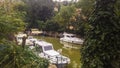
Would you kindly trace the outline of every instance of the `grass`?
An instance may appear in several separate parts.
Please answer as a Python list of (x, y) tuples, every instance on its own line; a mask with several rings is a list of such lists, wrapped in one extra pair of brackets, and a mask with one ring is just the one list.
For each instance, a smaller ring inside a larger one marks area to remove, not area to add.
[[(55, 50), (62, 49), (62, 55), (64, 55), (70, 58), (71, 60), (71, 62), (68, 66), (68, 68), (80, 68), (81, 64), (80, 63), (80, 49), (64, 48), (63, 49), (64, 45), (62, 43), (61, 45), (59, 38), (48, 37), (44, 37), (36, 36), (36, 38), (41, 39), (53, 44), (53, 46)], [(77, 45), (80, 47), (81, 47), (81, 45)], [(75, 45), (76, 44), (72, 45), (75, 46)]]

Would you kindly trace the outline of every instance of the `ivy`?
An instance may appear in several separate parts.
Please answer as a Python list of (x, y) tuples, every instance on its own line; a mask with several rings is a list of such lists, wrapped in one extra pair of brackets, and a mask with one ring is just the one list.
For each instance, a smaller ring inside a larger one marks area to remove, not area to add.
[(81, 56), (82, 64), (82, 68), (120, 68), (120, 27), (119, 29), (120, 25), (119, 26), (120, 21), (119, 14), (118, 16), (115, 12), (115, 6), (116, 0), (96, 0), (96, 3), (95, 10), (91, 16), (89, 20), (89, 25), (91, 25), (91, 28), (87, 31), (86, 32), (88, 33), (86, 33), (84, 45), (82, 49), (82, 55), (81, 53), (82, 57)]

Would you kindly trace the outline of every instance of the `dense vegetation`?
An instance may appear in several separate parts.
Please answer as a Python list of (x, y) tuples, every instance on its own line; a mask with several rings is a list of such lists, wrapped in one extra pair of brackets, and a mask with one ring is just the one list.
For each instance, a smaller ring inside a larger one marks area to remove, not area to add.
[(0, 68), (47, 68), (49, 64), (47, 60), (40, 58), (37, 56), (31, 51), (26, 48), (27, 49), (24, 49), (17, 45), (13, 44), (13, 42), (5, 41), (2, 43), (0, 43), (0, 57), (1, 55), (0, 62)]
[(53, 13), (54, 5), (52, 1), (53, 0), (24, 0), (25, 6), (23, 7), (26, 7), (26, 21), (28, 24), (28, 26), (26, 27), (31, 28), (39, 28), (39, 26), (37, 25), (39, 25), (38, 21), (42, 21), (45, 22), (49, 19), (50, 19), (52, 15), (53, 17)]
[(18, 3), (12, 3), (8, 1), (4, 2), (5, 3), (1, 2), (0, 5), (0, 39), (6, 38), (7, 39), (12, 38), (10, 36), (17, 32), (18, 31), (22, 30), (26, 27), (23, 26), (25, 25), (23, 20), (24, 14), (24, 12), (22, 11), (18, 11), (14, 8), (18, 7), (16, 6), (20, 4)]
[(23, 8), (24, 4), (23, 2), (19, 2), (15, 1), (16, 2), (11, 2), (11, 0), (5, 0), (4, 2), (0, 2), (0, 57), (1, 55), (0, 60), (0, 68), (47, 68), (49, 64), (48, 61), (35, 55), (32, 51), (28, 50), (28, 48), (23, 49), (21, 46), (16, 45), (15, 41), (15, 37), (14, 35), (20, 31), (23, 31), (25, 28), (25, 24), (24, 20), (26, 12), (25, 12)]
[[(66, 31), (66, 32), (75, 33), (85, 38), (85, 42), (82, 51), (82, 59), (81, 57), (82, 63), (82, 68), (119, 68), (120, 64), (120, 50), (119, 52), (120, 46), (120, 1), (118, 0), (96, 0), (96, 3), (95, 0), (80, 0), (79, 2), (75, 3), (55, 3), (54, 4), (52, 0), (2, 0), (5, 2), (0, 1), (0, 56), (5, 56), (0, 58), (0, 66), (7, 67), (13, 67), (21, 68), (25, 66), (29, 68), (30, 67), (34, 66), (35, 68), (39, 67), (44, 68), (44, 66), (48, 66), (48, 62), (46, 60), (38, 58), (32, 53), (26, 49), (22, 51), (20, 46), (16, 46), (15, 43), (15, 39), (14, 35), (20, 31), (24, 31), (26, 29), (34, 28), (38, 28), (41, 30), (49, 32), (58, 33)], [(55, 11), (54, 9), (56, 6), (58, 8), (55, 8), (59, 10)], [(26, 58), (26, 57), (30, 57), (31, 58)], [(39, 62), (40, 63), (41, 64), (37, 64)], [(96, 5), (95, 6), (95, 7), (92, 6)], [(38, 60), (38, 61), (34, 61), (37, 60)]]
[[(82, 59), (81, 57), (82, 63), (82, 68), (119, 68), (120, 66), (120, 45), (119, 47), (120, 43), (120, 17), (118, 11), (120, 11), (118, 8), (119, 7), (115, 7), (116, 1), (118, 0), (96, 0), (95, 9), (90, 18), (89, 22), (91, 27), (90, 28), (87, 32), (86, 36), (85, 37), (85, 41), (82, 51)], [(116, 8), (116, 10), (114, 9)]]
[[(25, 9), (26, 13), (26, 19), (25, 17), (27, 24), (27, 29), (34, 28), (40, 28), (38, 29), (43, 30), (49, 32), (66, 32), (75, 33), (79, 35), (81, 35), (81, 37), (84, 37), (85, 31), (86, 29), (84, 28), (88, 28), (87, 22), (88, 18), (89, 17), (91, 12), (92, 12), (94, 0), (90, 1), (88, 1), (86, 0), (81, 2), (81, 1), (77, 3), (70, 3), (64, 4), (67, 2), (60, 3), (52, 2), (51, 0), (47, 1), (49, 0), (35, 0), (37, 1), (32, 0), (28, 1), (30, 0), (24, 0), (25, 5), (24, 6), (26, 10)], [(88, 4), (90, 6), (86, 7), (88, 6), (84, 4)], [(52, 26), (55, 25), (57, 26)], [(46, 27), (47, 26), (49, 27)]]

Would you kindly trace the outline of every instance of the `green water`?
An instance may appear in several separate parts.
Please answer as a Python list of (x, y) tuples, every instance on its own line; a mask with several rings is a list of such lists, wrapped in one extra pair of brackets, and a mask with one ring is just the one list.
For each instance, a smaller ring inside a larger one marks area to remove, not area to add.
[(70, 63), (67, 67), (68, 68), (81, 68), (80, 65), (81, 67), (80, 60), (80, 49), (81, 45), (72, 44), (63, 42), (61, 44), (59, 38), (45, 37), (36, 37), (38, 38), (46, 41), (52, 43), (55, 50), (62, 49), (62, 55), (64, 55), (70, 58), (71, 62)]

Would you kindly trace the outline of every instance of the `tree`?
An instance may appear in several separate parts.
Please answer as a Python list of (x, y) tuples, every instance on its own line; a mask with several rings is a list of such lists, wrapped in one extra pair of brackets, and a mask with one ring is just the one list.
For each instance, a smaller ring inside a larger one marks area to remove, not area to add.
[(26, 18), (27, 16), (26, 21), (27, 21), (29, 25), (28, 24), (28, 28), (38, 28), (38, 24), (37, 21), (39, 20), (40, 21), (44, 21), (45, 22), (53, 16), (54, 2), (53, 4), (52, 0), (24, 0), (25, 3), (27, 7), (26, 11), (27, 13)]
[(72, 17), (75, 11), (75, 7), (73, 5), (71, 6), (62, 6), (60, 10), (60, 12), (58, 12), (58, 13), (54, 18), (54, 19), (60, 26), (64, 28), (64, 32), (67, 28), (68, 30), (69, 25), (71, 24), (70, 20)]
[(59, 24), (57, 23), (53, 20), (47, 20), (45, 24), (45, 26), (44, 30), (47, 31), (58, 32), (59, 28)]
[(12, 39), (14, 34), (15, 33), (24, 29), (24, 24), (25, 26), (23, 19), (22, 21), (23, 16), (21, 15), (25, 15), (21, 13), (23, 12), (17, 11), (13, 8), (18, 4), (15, 2), (16, 3), (10, 2), (7, 0), (6, 2), (6, 0), (3, 2), (1, 2), (0, 9), (1, 9), (0, 12), (0, 39), (7, 38), (5, 39), (14, 40)]
[(89, 22), (91, 27), (87, 32), (85, 39), (84, 46), (82, 48), (82, 55), (81, 53), (82, 68), (119, 68), (120, 64), (119, 65), (120, 61), (120, 49), (119, 51), (120, 47), (120, 22), (118, 17), (115, 13), (115, 6), (114, 8), (116, 1), (117, 0), (96, 0), (96, 4), (95, 9), (90, 18)]
[(89, 17), (93, 11), (94, 7), (93, 7), (95, 3), (95, 0), (79, 0), (79, 1), (76, 5), (75, 3), (76, 8), (78, 8), (82, 9), (82, 13), (85, 17), (89, 18)]
[(14, 44), (13, 39), (12, 40), (8, 38), (11, 38), (9, 37), (14, 38), (14, 34), (20, 31), (24, 30), (25, 25), (24, 22), (24, 10), (21, 10), (21, 6), (23, 8), (24, 5), (19, 2), (20, 3), (16, 2), (12, 1), (14, 0), (4, 0), (0, 2), (0, 57), (1, 55), (0, 60), (0, 68), (47, 68), (49, 63), (46, 59), (40, 58), (37, 56), (31, 51), (27, 48), (26, 47), (23, 51), (22, 47), (18, 46), (19, 45)]
[(45, 22), (43, 21), (38, 21), (40, 20), (37, 21), (39, 31), (40, 30), (44, 30), (45, 28)]
[(84, 38), (86, 31), (89, 27), (88, 22), (89, 17), (93, 11), (94, 9), (94, 5), (93, 7), (95, 0), (78, 0), (80, 1), (76, 3), (75, 6), (77, 10), (75, 15), (76, 21), (75, 20), (76, 25), (75, 28), (76, 26), (75, 30), (76, 28), (75, 33), (76, 33), (80, 35), (80, 36)]

